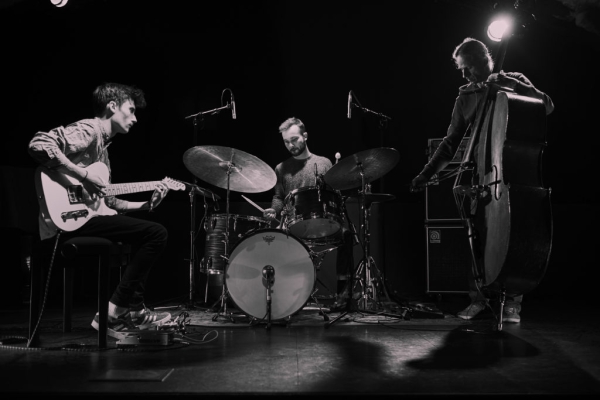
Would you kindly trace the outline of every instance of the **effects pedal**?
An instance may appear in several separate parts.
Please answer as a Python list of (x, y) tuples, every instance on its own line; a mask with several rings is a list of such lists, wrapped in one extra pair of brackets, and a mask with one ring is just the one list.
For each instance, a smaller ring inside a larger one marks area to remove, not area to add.
[(143, 345), (162, 346), (168, 346), (174, 344), (174, 331), (162, 330), (142, 330), (138, 331), (128, 332), (117, 341), (117, 346)]

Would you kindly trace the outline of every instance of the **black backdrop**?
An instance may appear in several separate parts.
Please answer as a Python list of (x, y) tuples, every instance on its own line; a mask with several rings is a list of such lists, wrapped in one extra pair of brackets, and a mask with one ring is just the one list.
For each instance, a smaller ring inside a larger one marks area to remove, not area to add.
[[(34, 162), (25, 152), (33, 133), (92, 116), (90, 101), (92, 90), (103, 81), (133, 84), (145, 90), (148, 107), (138, 113), (139, 123), (126, 135), (117, 136), (110, 148), (114, 182), (156, 180), (166, 176), (191, 182), (193, 178), (181, 160), (185, 151), (195, 145), (215, 145), (231, 147), (251, 153), (273, 167), (288, 156), (276, 127), (285, 119), (295, 115), (306, 124), (311, 152), (334, 159), (336, 151), (343, 157), (374, 147), (392, 147), (399, 151), (400, 160), (393, 170), (373, 184), (373, 192), (394, 194), (396, 200), (382, 206), (377, 218), (387, 236), (378, 263), (384, 265), (391, 285), (407, 295), (419, 295), (425, 288), (424, 194), (409, 194), (407, 185), (426, 162), (427, 139), (444, 137), (458, 86), (465, 83), (452, 64), (451, 51), (467, 35), (485, 41), (495, 53), (498, 46), (484, 37), (494, 1), (345, 2), (224, 2), (116, 0), (71, 0), (64, 8), (56, 8), (47, 0), (5, 0), (0, 10), (2, 53), (2, 166), (10, 171), (35, 168)], [(548, 146), (544, 167), (546, 185), (552, 188), (555, 230), (553, 251), (547, 275), (535, 294), (551, 296), (593, 291), (597, 216), (596, 153), (598, 130), (593, 121), (597, 108), (599, 35), (576, 24), (571, 10), (558, 1), (539, 2), (536, 19), (523, 37), (511, 40), (503, 69), (522, 72), (539, 88), (552, 96), (557, 110), (548, 119)], [(164, 223), (170, 231), (170, 243), (151, 280), (152, 301), (186, 293), (188, 282), (189, 199), (185, 192), (172, 192), (154, 215), (138, 214)], [(233, 91), (237, 104), (237, 120), (227, 111), (206, 118), (194, 144), (192, 123), (183, 117), (221, 106), (221, 92), (227, 87)], [(355, 111), (352, 119), (345, 118), (348, 90), (353, 90), (363, 106), (393, 118), (383, 130), (375, 117)], [(7, 257), (15, 254), (13, 229), (24, 230), (5, 220), (3, 246)], [(259, 203), (270, 202), (271, 191), (248, 196)], [(225, 190), (199, 182), (224, 198)], [(243, 205), (240, 193), (232, 192), (231, 202)], [(10, 184), (2, 193), (20, 196)], [(13, 203), (3, 200), (4, 210)]]

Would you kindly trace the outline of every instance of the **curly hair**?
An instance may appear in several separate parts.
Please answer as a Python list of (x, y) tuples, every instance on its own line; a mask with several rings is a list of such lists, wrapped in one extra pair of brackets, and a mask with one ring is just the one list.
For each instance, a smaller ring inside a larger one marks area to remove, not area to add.
[(115, 101), (119, 107), (127, 100), (131, 100), (138, 109), (144, 108), (146, 104), (143, 91), (141, 89), (131, 86), (115, 83), (103, 83), (94, 90), (93, 95), (93, 110), (95, 116), (100, 116), (105, 110), (107, 104), (111, 101)]
[(493, 70), (494, 62), (488, 48), (485, 44), (478, 40), (468, 37), (463, 40), (463, 42), (456, 47), (452, 55), (455, 63), (456, 63), (459, 56), (463, 58), (466, 61), (478, 66), (484, 66), (487, 64), (491, 72)]
[(302, 134), (307, 131), (306, 130), (304, 125), (302, 121), (297, 118), (293, 117), (291, 117), (284, 121), (279, 127), (279, 132), (283, 133), (284, 131), (288, 130), (291, 126), (295, 125), (298, 126), (299, 130), (300, 130), (300, 134)]

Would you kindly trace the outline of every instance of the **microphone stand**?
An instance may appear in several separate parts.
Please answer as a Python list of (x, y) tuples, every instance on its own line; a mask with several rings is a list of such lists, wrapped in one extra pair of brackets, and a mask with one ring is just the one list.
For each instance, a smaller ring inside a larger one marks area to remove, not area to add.
[(266, 280), (267, 285), (266, 290), (266, 298), (267, 318), (267, 322), (266, 329), (270, 331), (271, 325), (271, 284), (273, 283), (274, 269), (271, 265), (266, 265), (262, 271), (263, 276)]
[[(193, 185), (189, 193), (190, 201), (190, 244), (189, 267), (189, 300), (186, 309), (195, 309), (195, 302), (194, 298), (195, 294), (195, 253), (194, 249), (195, 237), (196, 209), (196, 201), (195, 194), (198, 192), (194, 189), (198, 186), (198, 179), (194, 174), (193, 179)], [(192, 119), (193, 127), (193, 147), (197, 146), (199, 130), (197, 121), (204, 122), (204, 115), (214, 115), (225, 109), (232, 109), (232, 104), (228, 102), (225, 106), (206, 111), (202, 111), (185, 117), (184, 120)], [(205, 292), (205, 299), (208, 292), (208, 275)], [(207, 208), (205, 203), (205, 214)]]

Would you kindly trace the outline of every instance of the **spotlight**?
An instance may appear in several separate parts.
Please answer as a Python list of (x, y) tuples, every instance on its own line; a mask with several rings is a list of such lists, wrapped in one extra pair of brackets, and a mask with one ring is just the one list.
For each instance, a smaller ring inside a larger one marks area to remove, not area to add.
[(506, 34), (510, 34), (510, 31), (512, 27), (511, 21), (507, 18), (498, 19), (493, 21), (488, 27), (487, 34), (490, 39), (497, 42), (501, 41), (503, 36)]
[(57, 7), (62, 7), (66, 5), (68, 1), (69, 0), (50, 0), (52, 4), (56, 6)]

